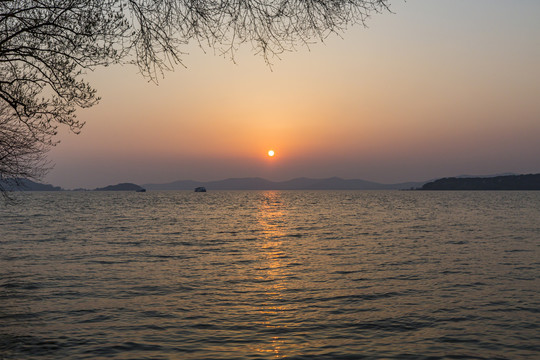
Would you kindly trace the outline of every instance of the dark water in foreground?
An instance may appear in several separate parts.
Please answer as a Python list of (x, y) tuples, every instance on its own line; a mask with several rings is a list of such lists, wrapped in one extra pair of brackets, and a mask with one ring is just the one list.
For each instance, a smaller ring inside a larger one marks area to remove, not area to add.
[(540, 351), (540, 192), (266, 192), (211, 192), (203, 194), (184, 192), (117, 193), (20, 193), (20, 205), (0, 208), (0, 358), (5, 359), (359, 359), (367, 358), (428, 359), (539, 359)]

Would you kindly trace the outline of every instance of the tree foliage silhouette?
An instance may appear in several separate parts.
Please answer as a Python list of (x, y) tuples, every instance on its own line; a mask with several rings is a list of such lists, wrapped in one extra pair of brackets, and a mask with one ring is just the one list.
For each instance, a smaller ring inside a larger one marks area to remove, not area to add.
[(58, 126), (63, 125), (78, 133), (84, 124), (76, 119), (76, 109), (94, 106), (99, 100), (95, 91), (84, 79), (85, 73), (98, 67), (119, 63), (136, 65), (143, 76), (153, 80), (182, 61), (182, 46), (193, 42), (216, 49), (219, 53), (233, 57), (236, 50), (242, 43), (248, 43), (267, 61), (285, 51), (293, 50), (296, 45), (324, 39), (330, 33), (343, 31), (347, 26), (357, 23), (364, 24), (370, 14), (388, 9), (388, 0), (17, 0), (13, 1), (0, 1), (0, 148), (0, 180), (19, 177), (38, 178), (45, 169), (43, 159), (45, 152), (54, 145)]

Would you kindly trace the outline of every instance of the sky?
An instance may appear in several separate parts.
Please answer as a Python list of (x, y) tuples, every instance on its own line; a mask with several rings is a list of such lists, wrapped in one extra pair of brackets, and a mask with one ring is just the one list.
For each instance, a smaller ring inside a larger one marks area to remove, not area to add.
[[(47, 154), (54, 167), (44, 180), (65, 188), (94, 188), (121, 182), (160, 183), (189, 179), (205, 181), (236, 177), (262, 177), (277, 181), (300, 177), (329, 177), (356, 178), (385, 183), (420, 181), (465, 174), (540, 173), (540, 0), (394, 0), (391, 4), (392, 13), (375, 14), (368, 22), (368, 27), (354, 26), (337, 36), (283, 54), (269, 66), (247, 44), (238, 51), (233, 62), (195, 44), (185, 48), (184, 65), (160, 78), (157, 85), (138, 75), (136, 67), (114, 66), (97, 69), (86, 76), (102, 99), (98, 105), (78, 112), (78, 118), (87, 123), (78, 136), (62, 128), (59, 138), (62, 142)], [(272, 159), (266, 155), (271, 148), (276, 154)]]

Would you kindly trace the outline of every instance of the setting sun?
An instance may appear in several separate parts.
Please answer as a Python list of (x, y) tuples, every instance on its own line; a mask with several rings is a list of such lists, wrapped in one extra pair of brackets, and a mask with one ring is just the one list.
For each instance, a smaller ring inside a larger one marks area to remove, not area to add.
[(268, 156), (271, 157), (272, 157), (276, 154), (275, 153), (273, 150), (269, 150), (268, 152)]

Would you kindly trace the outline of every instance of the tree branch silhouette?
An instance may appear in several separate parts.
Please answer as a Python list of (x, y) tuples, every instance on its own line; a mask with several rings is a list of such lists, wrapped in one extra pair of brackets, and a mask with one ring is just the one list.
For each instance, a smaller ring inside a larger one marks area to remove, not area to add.
[(76, 109), (95, 106), (99, 102), (96, 92), (84, 78), (86, 72), (101, 66), (121, 63), (136, 65), (143, 76), (154, 81), (165, 72), (182, 63), (182, 47), (192, 42), (215, 49), (221, 54), (233, 58), (238, 47), (246, 43), (251, 44), (255, 53), (261, 54), (267, 62), (286, 51), (294, 50), (295, 46), (323, 40), (331, 33), (339, 33), (352, 24), (364, 24), (371, 14), (388, 10), (389, 0), (18, 0), (10, 1), (2, 0), (0, 6), (0, 147), (0, 180), (24, 177), (38, 179), (46, 171), (42, 161), (47, 150), (55, 145), (58, 126), (66, 126), (77, 134), (85, 124), (76, 119)]

